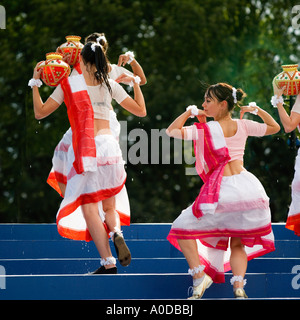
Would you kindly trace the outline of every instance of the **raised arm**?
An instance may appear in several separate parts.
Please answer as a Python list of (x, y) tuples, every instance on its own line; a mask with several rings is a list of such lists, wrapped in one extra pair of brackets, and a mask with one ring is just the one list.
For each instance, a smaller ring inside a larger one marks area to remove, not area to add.
[[(33, 103), (35, 118), (39, 120), (40, 119), (42, 119), (46, 117), (55, 111), (60, 105), (53, 99), (49, 97), (45, 103), (42, 100), (40, 96), (38, 86), (34, 86), (32, 87), (33, 97)], [(33, 79), (40, 79), (41, 70), (37, 71), (37, 69), (38, 65), (34, 68)]]
[(270, 114), (261, 108), (257, 106), (245, 106), (241, 107), (241, 113), (240, 118), (242, 118), (245, 112), (248, 112), (253, 113), (259, 116), (267, 126), (267, 129), (265, 135), (271, 135), (276, 133), (280, 131), (280, 126), (274, 119)]
[(146, 107), (143, 94), (140, 88), (139, 83), (139, 79), (136, 78), (138, 77), (133, 77), (123, 74), (117, 79), (118, 84), (119, 83), (128, 83), (132, 82), (133, 87), (134, 91), (134, 100), (130, 97), (128, 97), (121, 102), (120, 105), (125, 109), (135, 115), (141, 117), (145, 117), (147, 114)]
[[(288, 133), (294, 130), (299, 125), (300, 121), (300, 113), (294, 112), (292, 111), (290, 115), (289, 116), (284, 107), (281, 99), (284, 89), (284, 88), (281, 89), (277, 87), (276, 83), (273, 81), (274, 96), (277, 96), (277, 101), (274, 103), (276, 103), (280, 119), (286, 133)], [(295, 108), (300, 111), (300, 95), (298, 95), (295, 104), (293, 108), (297, 107)]]
[(141, 66), (134, 57), (134, 55), (132, 52), (128, 52), (119, 56), (118, 65), (119, 66), (123, 66), (127, 64), (125, 63), (129, 63), (135, 76), (139, 76), (141, 80), (140, 84), (141, 86), (147, 83), (146, 77), (144, 73), (143, 69)]
[[(184, 126), (184, 125), (188, 119), (192, 114), (192, 109), (188, 109), (173, 121), (170, 125), (166, 130), (166, 134), (171, 137), (184, 140), (184, 139), (188, 139), (187, 137), (188, 135)], [(201, 115), (202, 120), (206, 115), (206, 113), (202, 110), (197, 109), (198, 111), (198, 115), (194, 114), (193, 115), (197, 116), (198, 120)]]

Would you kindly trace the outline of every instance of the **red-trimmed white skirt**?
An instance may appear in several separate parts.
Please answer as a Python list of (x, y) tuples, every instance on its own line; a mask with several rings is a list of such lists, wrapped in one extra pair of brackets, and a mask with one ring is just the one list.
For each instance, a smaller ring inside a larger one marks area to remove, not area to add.
[(67, 172), (67, 184), (64, 198), (57, 214), (57, 228), (61, 236), (76, 240), (83, 240), (88, 241), (92, 240), (87, 228), (85, 220), (82, 213), (81, 205), (91, 203), (98, 203), (99, 210), (99, 214), (104, 224), (105, 222), (105, 215), (102, 209), (102, 205), (101, 201), (116, 195), (116, 209), (120, 217), (121, 225), (130, 225), (130, 211), (127, 193), (125, 188), (126, 174), (124, 167), (124, 163), (121, 150), (118, 141), (111, 135), (99, 135), (95, 137), (97, 156), (97, 172), (85, 172), (81, 174), (77, 174), (73, 166), (74, 158), (74, 154), (72, 145), (69, 147), (67, 157), (68, 161)]
[(58, 183), (67, 184), (68, 164), (67, 157), (69, 148), (72, 143), (72, 131), (70, 127), (60, 141), (56, 147), (54, 153), (52, 160), (53, 165), (47, 180), (47, 183), (52, 187), (62, 196), (62, 194), (60, 189)]
[(229, 271), (230, 267), (229, 260), (231, 251), (229, 244), (229, 238), (234, 237), (239, 237), (244, 245), (249, 260), (275, 250), (274, 243), (274, 238), (271, 225), (271, 218), (269, 206), (269, 199), (263, 187), (258, 179), (252, 174), (246, 171), (244, 171), (237, 175), (223, 177), (221, 183), (218, 206), (214, 214), (206, 214), (198, 220), (193, 214), (192, 209), (192, 205), (185, 209), (173, 223), (167, 239), (179, 250), (178, 239), (195, 239), (197, 242), (199, 256), (202, 264), (205, 265), (205, 272), (212, 278), (214, 282), (224, 282), (224, 272)]
[[(67, 184), (68, 166), (68, 152), (69, 148), (72, 143), (72, 131), (70, 127), (60, 141), (56, 147), (54, 153), (52, 160), (52, 166), (51, 170), (47, 179), (47, 183), (53, 188), (62, 196), (61, 190), (60, 189), (58, 183)], [(119, 136), (121, 127), (117, 119), (116, 113), (112, 110), (110, 110), (110, 128), (114, 137), (119, 141)]]
[(290, 206), (287, 220), (286, 224), (286, 228), (287, 228), (295, 232), (296, 235), (300, 236), (300, 150), (299, 148), (295, 164), (295, 172), (291, 187), (292, 191), (292, 201)]

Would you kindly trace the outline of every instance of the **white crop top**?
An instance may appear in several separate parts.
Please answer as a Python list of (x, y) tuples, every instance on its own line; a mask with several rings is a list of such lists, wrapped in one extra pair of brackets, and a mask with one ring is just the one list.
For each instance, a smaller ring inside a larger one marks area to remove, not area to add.
[[(122, 86), (113, 80), (112, 79), (108, 79), (112, 92), (112, 96), (106, 86), (106, 85), (91, 86), (87, 86), (88, 92), (90, 97), (94, 112), (94, 118), (97, 119), (110, 120), (110, 110), (112, 98), (119, 104), (129, 96)], [(56, 101), (59, 105), (63, 103), (64, 99), (64, 92), (59, 84), (50, 96), (50, 97)]]

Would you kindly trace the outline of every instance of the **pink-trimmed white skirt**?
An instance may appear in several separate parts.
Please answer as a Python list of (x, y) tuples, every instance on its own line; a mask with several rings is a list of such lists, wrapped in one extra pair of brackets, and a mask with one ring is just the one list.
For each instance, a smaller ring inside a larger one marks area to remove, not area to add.
[(296, 235), (300, 236), (300, 150), (299, 148), (295, 164), (295, 172), (291, 187), (292, 191), (292, 201), (289, 209), (288, 216), (286, 224), (286, 228), (287, 228), (295, 232)]
[(74, 154), (72, 145), (68, 148), (67, 184), (64, 198), (57, 214), (57, 224), (58, 232), (64, 237), (76, 240), (83, 240), (88, 241), (92, 240), (87, 228), (85, 220), (82, 213), (82, 205), (90, 203), (98, 203), (99, 214), (104, 224), (105, 221), (105, 215), (102, 209), (102, 201), (116, 195), (116, 209), (119, 214), (122, 225), (130, 225), (130, 212), (127, 193), (125, 188), (126, 174), (124, 167), (124, 163), (121, 150), (118, 141), (111, 135), (99, 135), (95, 137), (97, 156), (97, 171), (93, 172), (85, 172), (81, 174), (77, 174), (73, 166), (74, 158)]
[(246, 252), (249, 260), (275, 250), (274, 243), (274, 238), (271, 225), (271, 218), (269, 206), (269, 199), (261, 183), (254, 175), (244, 170), (241, 174), (230, 176), (224, 176), (221, 183), (218, 206), (214, 214), (206, 214), (198, 220), (193, 214), (192, 209), (192, 205), (185, 209), (173, 223), (169, 234), (167, 238), (177, 249), (181, 250), (178, 243), (178, 239), (195, 239), (197, 242), (199, 256), (202, 264), (205, 265), (205, 272), (212, 278), (214, 282), (224, 282), (224, 272), (229, 271), (230, 267), (229, 260), (231, 251), (229, 244), (230, 237), (236, 237), (240, 238), (245, 247)]

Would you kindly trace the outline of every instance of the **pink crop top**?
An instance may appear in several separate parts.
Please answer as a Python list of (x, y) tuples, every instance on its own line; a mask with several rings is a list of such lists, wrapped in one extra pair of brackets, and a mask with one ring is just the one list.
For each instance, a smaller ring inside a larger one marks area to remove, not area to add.
[[(255, 121), (245, 119), (239, 120), (241, 119), (234, 119), (237, 123), (237, 131), (234, 136), (229, 137), (225, 137), (225, 139), (229, 152), (231, 159), (230, 161), (239, 160), (243, 161), (244, 152), (247, 138), (248, 136), (252, 136), (261, 137), (265, 135), (268, 126), (264, 123), (260, 123)], [(196, 126), (192, 126), (184, 127), (186, 132), (186, 136), (187, 140), (193, 140), (198, 137)]]
[(268, 126), (264, 123), (259, 123), (255, 121), (244, 119), (240, 120), (237, 120), (237, 131), (235, 135), (231, 137), (225, 137), (225, 139), (229, 152), (231, 159), (230, 161), (239, 160), (243, 161), (244, 152), (247, 138), (248, 136), (252, 136), (261, 137), (265, 135)]

